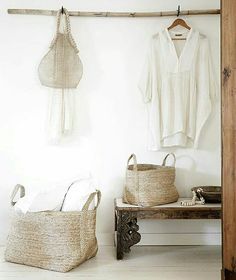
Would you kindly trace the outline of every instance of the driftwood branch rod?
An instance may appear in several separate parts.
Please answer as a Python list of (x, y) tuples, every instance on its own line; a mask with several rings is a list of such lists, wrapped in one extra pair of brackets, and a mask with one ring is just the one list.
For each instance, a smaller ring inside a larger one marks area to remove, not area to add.
[[(173, 16), (177, 16), (177, 11), (173, 11), (153, 12), (98, 12), (76, 11), (69, 11), (69, 15), (71, 16), (92, 17), (154, 17)], [(32, 15), (37, 15), (54, 16), (58, 13), (57, 12), (56, 10), (50, 10), (28, 9), (8, 9), (8, 13), (11, 14)], [(179, 15), (181, 16), (186, 15), (209, 15), (220, 14), (220, 9), (211, 9), (209, 10), (186, 10), (180, 11)]]

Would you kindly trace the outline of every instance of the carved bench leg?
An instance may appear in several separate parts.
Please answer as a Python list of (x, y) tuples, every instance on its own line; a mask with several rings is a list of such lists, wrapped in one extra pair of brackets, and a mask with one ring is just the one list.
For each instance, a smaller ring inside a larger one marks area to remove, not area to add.
[(139, 227), (137, 224), (137, 216), (135, 212), (123, 211), (117, 211), (116, 223), (117, 233), (117, 259), (119, 260), (123, 259), (124, 253), (129, 253), (130, 251), (130, 247), (138, 243), (141, 239), (141, 235), (138, 233)]

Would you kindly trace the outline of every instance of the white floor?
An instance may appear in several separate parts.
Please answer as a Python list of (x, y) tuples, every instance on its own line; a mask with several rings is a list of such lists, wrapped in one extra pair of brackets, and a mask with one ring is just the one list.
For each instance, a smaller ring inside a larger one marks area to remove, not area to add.
[(139, 246), (132, 248), (132, 252), (126, 255), (123, 261), (117, 261), (115, 257), (115, 248), (111, 246), (103, 246), (99, 248), (99, 252), (96, 257), (83, 264), (79, 267), (67, 273), (62, 273), (52, 272), (40, 269), (5, 262), (3, 258), (4, 247), (0, 247), (0, 280), (55, 280), (63, 279), (70, 280), (86, 279), (97, 280), (109, 279), (116, 280), (127, 280), (131, 279), (140, 280), (196, 280), (216, 280), (220, 279), (221, 259), (221, 246)]

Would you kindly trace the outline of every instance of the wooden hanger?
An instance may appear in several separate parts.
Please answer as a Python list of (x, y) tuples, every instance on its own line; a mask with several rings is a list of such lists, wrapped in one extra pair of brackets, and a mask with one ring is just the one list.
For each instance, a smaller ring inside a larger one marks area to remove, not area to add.
[(181, 26), (189, 30), (192, 28), (189, 26), (188, 25), (183, 19), (179, 18), (177, 18), (168, 28), (168, 30), (170, 30), (177, 26)]
[[(176, 18), (178, 19), (175, 19), (173, 23), (168, 27), (168, 30), (170, 30), (176, 27), (177, 26), (181, 26), (189, 30), (192, 28), (182, 19), (180, 18)], [(180, 13), (180, 6), (178, 6), (177, 15), (177, 17), (179, 17)], [(187, 39), (181, 38), (173, 38), (173, 40), (185, 40)]]

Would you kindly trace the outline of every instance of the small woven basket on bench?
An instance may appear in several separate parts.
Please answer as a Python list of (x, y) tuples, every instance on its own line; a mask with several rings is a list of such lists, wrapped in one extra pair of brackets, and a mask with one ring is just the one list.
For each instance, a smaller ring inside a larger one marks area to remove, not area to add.
[[(66, 272), (76, 267), (85, 261), (95, 256), (97, 252), (97, 240), (95, 235), (96, 223), (96, 210), (100, 202), (101, 194), (98, 190), (91, 194), (81, 211), (66, 212), (56, 211), (31, 212), (24, 214), (14, 213), (5, 253), (5, 260), (16, 263), (28, 265), (61, 272)], [(88, 210), (90, 204), (93, 200), (97, 195), (97, 203), (94, 210)], [(24, 187), (19, 185), (21, 189), (21, 196), (24, 196)], [(14, 194), (17, 192), (14, 189)]]
[[(175, 180), (175, 165), (176, 159), (174, 154), (169, 154), (167, 154), (163, 161), (162, 165), (144, 164), (137, 164), (136, 156), (133, 153), (128, 160), (126, 174), (126, 181), (124, 189), (123, 201), (130, 204), (142, 206), (155, 206), (170, 203), (177, 201), (179, 196), (176, 188), (174, 184)], [(166, 166), (166, 159), (171, 155), (172, 155), (174, 159), (174, 166)], [(129, 165), (130, 159), (133, 159), (134, 163), (133, 165)]]

